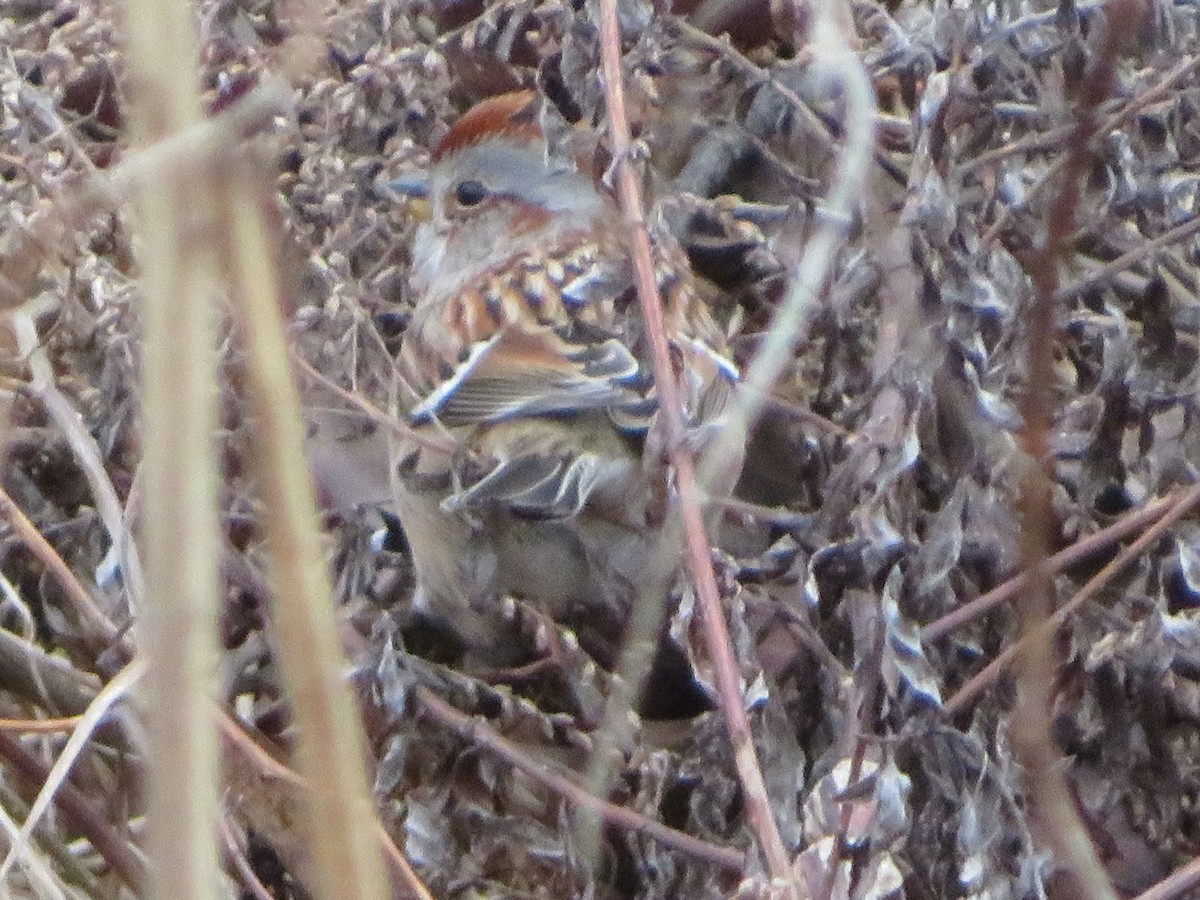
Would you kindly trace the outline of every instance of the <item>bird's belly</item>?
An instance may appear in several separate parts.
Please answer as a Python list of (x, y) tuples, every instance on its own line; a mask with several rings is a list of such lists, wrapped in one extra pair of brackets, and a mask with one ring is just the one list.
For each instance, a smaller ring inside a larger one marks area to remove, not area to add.
[(556, 618), (569, 616), (571, 612), (594, 606), (615, 607), (624, 605), (641, 555), (637, 550), (648, 545), (630, 530), (602, 522), (581, 520), (543, 522), (522, 520), (510, 517), (510, 521), (494, 533), (493, 544), (497, 565), (497, 586), (502, 592), (527, 599)]

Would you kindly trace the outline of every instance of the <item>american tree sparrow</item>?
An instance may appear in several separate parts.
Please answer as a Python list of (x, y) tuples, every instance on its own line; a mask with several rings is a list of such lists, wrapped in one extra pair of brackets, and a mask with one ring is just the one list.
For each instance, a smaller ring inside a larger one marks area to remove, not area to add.
[[(577, 631), (585, 646), (609, 657), (649, 563), (657, 527), (673, 512), (656, 420), (657, 400), (627, 246), (628, 228), (616, 203), (591, 180), (548, 150), (533, 93), (521, 92), (487, 99), (465, 113), (435, 146), (425, 193), (429, 216), (415, 235), (411, 284), (416, 302), (400, 348), (399, 366), (418, 399), (408, 416), (415, 431), (435, 440), (400, 439), (392, 457), (395, 504), (410, 544), (418, 582), (418, 605), (448, 620), (470, 645), (496, 643), (496, 599), (511, 594), (527, 600)], [(739, 376), (681, 249), (663, 227), (653, 232), (656, 272), (691, 445), (702, 455), (707, 436), (719, 427)], [(729, 494), (741, 468), (741, 455), (724, 463), (714, 494)]]

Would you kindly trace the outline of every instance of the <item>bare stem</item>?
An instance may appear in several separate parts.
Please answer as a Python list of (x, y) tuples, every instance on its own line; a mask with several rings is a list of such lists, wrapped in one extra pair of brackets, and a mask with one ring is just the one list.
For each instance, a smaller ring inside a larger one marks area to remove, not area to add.
[(744, 854), (737, 850), (714, 845), (653, 821), (636, 812), (605, 801), (586, 791), (565, 775), (554, 771), (544, 764), (533, 760), (516, 746), (482, 722), (455, 709), (428, 690), (421, 688), (417, 692), (417, 699), (426, 714), (461, 734), (464, 738), (503, 758), (511, 765), (559, 795), (572, 806), (588, 808), (608, 822), (645, 836), (666, 846), (723, 869), (740, 872), (744, 865)]
[[(1091, 599), (1123, 569), (1133, 562), (1179, 520), (1200, 507), (1200, 486), (1193, 486), (1169, 502), (1169, 506), (1158, 520), (1087, 582), (1075, 595), (1042, 624), (1047, 636), (1051, 634), (1087, 601)], [(1027, 633), (1018, 641), (1007, 648), (965, 684), (943, 705), (943, 713), (951, 717), (968, 708), (984, 689), (995, 681), (1021, 653), (1027, 650), (1033, 634)], [(1024, 590), (1029, 574), (1020, 576), (1019, 589)]]
[(1029, 801), (1060, 861), (1069, 871), (1084, 895), (1100, 900), (1116, 900), (1116, 895), (1076, 807), (1050, 730), (1058, 665), (1050, 627), (1053, 586), (1048, 560), (1054, 518), (1052, 457), (1048, 439), (1054, 416), (1054, 389), (1055, 297), (1058, 286), (1058, 266), (1072, 239), (1080, 196), (1080, 183), (1090, 156), (1089, 144), (1099, 107), (1110, 92), (1118, 32), (1134, 27), (1136, 14), (1131, 0), (1116, 0), (1107, 6), (1110, 18), (1096, 57), (1096, 65), (1079, 105), (1062, 168), (1059, 192), (1049, 208), (1044, 237), (1026, 265), (1035, 292), (1027, 317), (1027, 386), (1021, 405), (1024, 427), (1022, 441), (1028, 460), (1019, 491), (1024, 557), (1028, 574), (1020, 599), (1024, 648), (1017, 658), (1017, 702), (1011, 718), (1012, 745), (1025, 769)]
[[(1081, 539), (1047, 559), (1046, 563), (1052, 575), (1074, 565), (1134, 532), (1152, 525), (1171, 509), (1178, 499), (1177, 494), (1151, 502), (1127, 515), (1100, 531)], [(1022, 572), (975, 599), (960, 606), (921, 629), (922, 641), (933, 641), (951, 633), (968, 622), (1018, 595), (1025, 587), (1028, 575)]]
[[(290, 869), (306, 871), (312, 843), (306, 841), (297, 853), (289, 853), (288, 848), (298, 845), (290, 811), (295, 804), (308, 802), (313, 787), (308, 781), (269, 754), (221, 710), (213, 710), (218, 720), (227, 759), (234, 774), (229, 793), (237, 799), (231, 802), (258, 834), (271, 844)], [(432, 900), (431, 895), (377, 818), (374, 834), (393, 875), (393, 897)]]
[(284, 335), (273, 251), (259, 211), (261, 179), (254, 178), (243, 158), (234, 157), (220, 195), (231, 227), (227, 248), (228, 262), (236, 287), (238, 305), (250, 358), (249, 369), (259, 441), (255, 466), (264, 500), (274, 594), (273, 619), (280, 650), (280, 661), (299, 728), (300, 765), (312, 789), (307, 809), (315, 873), (314, 893), (323, 898), (376, 898), (384, 895), (382, 860), (372, 831), (377, 819), (367, 788), (363, 728), (342, 673), (344, 668), (325, 557), (321, 546), (314, 493), (302, 452), (300, 406)]
[(1149, 889), (1138, 895), (1134, 900), (1170, 900), (1187, 896), (1188, 892), (1200, 885), (1200, 858), (1196, 858), (1191, 861)]
[[(216, 422), (214, 273), (214, 168), (205, 165), (196, 171), (161, 172), (143, 185), (138, 197), (145, 337), (142, 387), (143, 407), (145, 514), (142, 533), (146, 559), (146, 596), (136, 604), (141, 650), (147, 662), (148, 808), (149, 895), (165, 897), (216, 898), (219, 883), (216, 839), (218, 766), (217, 743), (208, 710), (216, 695), (218, 571), (217, 474), (213, 444)], [(133, 132), (138, 141), (148, 145), (202, 121), (196, 40), (190, 5), (180, 0), (126, 0), (127, 52)]]
[(693, 460), (686, 443), (681, 404), (664, 329), (661, 303), (656, 286), (651, 248), (640, 192), (630, 160), (631, 143), (624, 99), (616, 0), (599, 0), (602, 74), (606, 93), (619, 199), (628, 223), (639, 300), (652, 355), (652, 364), (667, 448), (678, 488), (680, 516), (683, 522), (687, 566), (697, 594), (707, 645), (713, 662), (721, 708), (746, 799), (748, 816), (771, 876), (787, 882), (791, 879), (790, 862), (772, 814), (742, 695), (738, 667), (727, 632), (696, 489)]

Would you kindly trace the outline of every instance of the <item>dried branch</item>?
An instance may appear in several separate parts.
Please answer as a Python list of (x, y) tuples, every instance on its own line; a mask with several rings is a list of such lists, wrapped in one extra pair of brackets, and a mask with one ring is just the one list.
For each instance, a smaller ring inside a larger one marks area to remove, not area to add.
[[(134, 604), (141, 653), (148, 664), (146, 723), (147, 737), (149, 893), (154, 896), (201, 898), (217, 896), (219, 864), (215, 830), (218, 807), (218, 759), (216, 738), (208, 711), (217, 694), (218, 543), (216, 428), (215, 231), (218, 226), (214, 198), (220, 183), (214, 159), (194, 169), (163, 173), (143, 183), (137, 197), (144, 329), (143, 397), (145, 594)], [(146, 145), (198, 124), (203, 118), (199, 86), (199, 56), (190, 5), (180, 0), (125, 0), (126, 56), (131, 87), (132, 130), (136, 141)]]
[[(281, 817), (292, 830), (293, 818), (290, 814), (297, 801), (307, 803), (312, 789), (308, 781), (286, 766), (273, 758), (223, 712), (218, 712), (219, 725), (227, 758), (235, 771), (232, 791), (238, 811), (251, 820), (255, 829), (272, 843), (281, 836), (271, 826)], [(394, 875), (394, 886), (403, 891), (402, 895), (422, 900), (432, 900), (432, 896), (421, 881), (382, 825), (376, 820), (376, 836)], [(307, 859), (288, 858), (286, 852), (281, 854), (288, 865), (303, 871), (307, 866)], [(266, 811), (254, 799), (269, 794), (272, 811)], [(281, 807), (282, 815), (270, 815)], [(305, 852), (311, 848), (306, 843)]]
[(768, 85), (789, 103), (805, 126), (808, 133), (815, 137), (831, 152), (836, 149), (834, 137), (828, 124), (792, 89), (779, 81), (736, 49), (727, 38), (720, 39), (678, 17), (674, 17), (670, 20), (673, 27), (687, 40), (716, 54), (727, 61), (753, 84)]
[(273, 895), (262, 883), (254, 871), (226, 818), (222, 817), (219, 823), (219, 832), (225, 847), (225, 854), (232, 862), (233, 868), (241, 879), (242, 886), (246, 889), (254, 900), (274, 900)]
[(265, 76), (260, 86), (217, 116), (187, 126), (127, 156), (103, 174), (89, 168), (89, 175), (75, 188), (43, 206), (24, 226), (0, 266), (0, 311), (21, 307), (35, 294), (34, 284), (46, 260), (57, 252), (67, 253), (72, 246), (74, 231), (84, 229), (89, 218), (117, 208), (137, 186), (200, 166), (205, 166), (288, 108), (293, 93), (289, 86), (276, 76)]
[[(107, 813), (99, 808), (98, 804), (69, 782), (62, 782), (52, 794), (53, 803), (75, 829), (87, 839), (104, 860), (129, 888), (140, 895), (145, 875), (142, 861), (124, 835), (118, 834)], [(0, 758), (30, 786), (36, 788), (46, 784), (51, 775), (51, 770), (21, 744), (19, 740), (0, 731)]]
[(58, 386), (52, 364), (39, 340), (30, 307), (13, 313), (11, 320), (20, 351), (27, 359), (31, 375), (30, 390), (42, 403), (48, 415), (65, 436), (92, 491), (97, 510), (119, 559), (130, 609), (136, 614), (140, 610), (145, 593), (144, 574), (137, 547), (133, 539), (122, 503), (104, 463), (104, 456), (82, 417)]
[(70, 731), (79, 726), (82, 720), (81, 715), (62, 718), (34, 719), (16, 719), (0, 718), (0, 731), (26, 735), (35, 734), (57, 734)]
[[(1047, 559), (1046, 566), (1050, 574), (1056, 574), (1086, 559), (1127, 536), (1152, 525), (1171, 509), (1179, 498), (1179, 491), (1171, 496), (1157, 500), (1127, 514), (1109, 526), (1072, 544)], [(936, 640), (952, 632), (968, 622), (1018, 595), (1027, 585), (1028, 573), (1022, 572), (975, 599), (959, 607), (924, 627), (921, 633), (922, 641)]]
[[(1065, 126), (1054, 133), (1074, 143), (1081, 141), (1086, 145), (1097, 137), (1106, 135), (1121, 127), (1143, 109), (1165, 96), (1178, 81), (1200, 65), (1200, 56), (1193, 55), (1180, 61), (1155, 84), (1134, 98), (1098, 125), (1089, 121), (1089, 132), (1080, 135), (1076, 126)], [(1024, 193), (1024, 202), (1027, 206), (1045, 187), (1059, 177), (1065, 177), (1064, 172), (1070, 164), (1073, 150), (1057, 158)], [(991, 244), (1007, 225), (1018, 206), (1012, 205), (1002, 207), (993, 223), (982, 236), (981, 243), (984, 248)]]
[[(1138, 559), (1141, 554), (1182, 518), (1200, 507), (1200, 486), (1193, 486), (1170, 501), (1170, 506), (1155, 523), (1089, 580), (1069, 601), (1061, 606), (1040, 627), (1039, 639), (1047, 639), (1081, 606), (1109, 584), (1119, 572)], [(1007, 648), (944, 703), (943, 710), (948, 717), (953, 717), (971, 705), (981, 692), (998, 678), (1018, 655), (1028, 649), (1029, 643), (1035, 636), (1031, 633), (1022, 636), (1020, 640)]]
[(1067, 299), (1095, 285), (1102, 283), (1136, 263), (1167, 246), (1187, 239), (1200, 232), (1200, 216), (1196, 216), (1154, 238), (1139, 244), (1110, 262), (1098, 267), (1070, 284), (1057, 290), (1055, 294), (1055, 300)]
[[(71, 769), (82, 753), (96, 730), (114, 705), (126, 697), (147, 669), (136, 660), (124, 668), (99, 692), (82, 716), (79, 725), (72, 733), (52, 766), (40, 780), (38, 793), (16, 839), (12, 843), (0, 867), (0, 883), (4, 883), (10, 869), (28, 852), (31, 835), (51, 805), (68, 785), (67, 780)], [(12, 750), (14, 744), (21, 745), (7, 735), (0, 734), (0, 745), (11, 751), (10, 760), (24, 765), (19, 754)], [(123, 876), (132, 885), (139, 882), (141, 876), (136, 869), (122, 862)], [(100, 838), (107, 846), (112, 844), (104, 835), (109, 829), (103, 829)], [(117, 852), (117, 857), (123, 859), (123, 855)]]
[(1128, 0), (1115, 0), (1106, 7), (1110, 17), (1098, 51), (1096, 66), (1084, 90), (1066, 155), (1060, 159), (1061, 179), (1059, 192), (1049, 207), (1045, 235), (1026, 265), (1035, 292), (1027, 317), (1027, 384), (1020, 405), (1025, 428), (1020, 439), (1028, 459), (1019, 489), (1018, 503), (1022, 521), (1022, 550), (1028, 577), (1020, 598), (1023, 650), (1017, 658), (1017, 703), (1010, 720), (1013, 748), (1025, 768), (1030, 804), (1044, 823), (1049, 842), (1084, 894), (1097, 900), (1116, 900), (1116, 895), (1074, 803), (1051, 732), (1051, 714), (1057, 664), (1053, 644), (1053, 630), (1044, 626), (1051, 617), (1053, 582), (1048, 565), (1053, 524), (1053, 460), (1048, 439), (1054, 416), (1054, 347), (1056, 338), (1055, 303), (1059, 264), (1071, 245), (1080, 197), (1080, 182), (1090, 158), (1090, 137), (1096, 133), (1095, 120), (1100, 105), (1111, 92), (1118, 34), (1135, 26), (1138, 12)]
[(1133, 900), (1172, 900), (1186, 895), (1200, 884), (1200, 858), (1195, 858), (1189, 863), (1172, 873), (1166, 878), (1147, 890), (1137, 895)]
[[(4, 489), (0, 486), (0, 517), (8, 522), (18, 538), (42, 564), (63, 589), (85, 627), (106, 646), (116, 643), (120, 638), (118, 631), (91, 593), (85, 587), (62, 558)], [(125, 647), (131, 653), (132, 647), (126, 640)]]
[(742, 697), (737, 663), (728, 637), (696, 488), (693, 461), (687, 445), (680, 398), (663, 326), (661, 299), (658, 295), (651, 248), (639, 187), (631, 162), (631, 142), (625, 109), (616, 0), (598, 0), (601, 41), (601, 66), (608, 110), (618, 195), (628, 226), (638, 294), (646, 335), (651, 347), (653, 369), (665, 442), (678, 487), (679, 513), (684, 529), (687, 566), (697, 594), (708, 649), (713, 662), (722, 711), (732, 746), (735, 762), (745, 794), (748, 817), (772, 877), (789, 881), (790, 863), (772, 813)]
[(60, 713), (77, 714), (83, 711), (94, 698), (100, 687), (95, 678), (78, 671), (59, 658), (48, 654), (42, 649), (6, 630), (0, 629), (0, 682), (6, 690), (32, 703)]
[(260, 214), (261, 180), (240, 157), (228, 168), (220, 200), (230, 226), (226, 255), (237, 293), (237, 309), (249, 354), (248, 369), (260, 442), (254, 463), (264, 499), (274, 593), (274, 625), (280, 649), (280, 661), (298, 725), (300, 765), (313, 789), (307, 808), (308, 833), (312, 838), (316, 883), (312, 886), (319, 897), (381, 897), (384, 883), (380, 857), (370, 832), (377, 819), (367, 788), (362, 725), (342, 675), (345, 664), (340, 648), (328, 574), (321, 546), (313, 489), (301, 449), (303, 434), (297, 388), (292, 381), (272, 248)]
[(354, 409), (367, 420), (409, 441), (439, 452), (454, 452), (463, 450), (461, 443), (455, 439), (442, 427), (443, 433), (436, 436), (413, 428), (400, 419), (381, 410), (360, 394), (343, 388), (327, 376), (320, 372), (300, 356), (294, 348), (288, 351), (293, 364), (301, 375), (333, 394), (347, 407)]
[[(756, 421), (765, 403), (771, 402), (771, 391), (791, 359), (804, 333), (805, 319), (830, 274), (857, 207), (870, 167), (874, 145), (874, 93), (864, 68), (847, 43), (832, 11), (819, 3), (812, 33), (813, 64), (817, 71), (841, 88), (845, 104), (845, 140), (823, 208), (823, 223), (808, 240), (785, 297), (774, 314), (765, 337), (751, 361), (738, 394), (737, 413), (749, 426)], [(729, 452), (729, 446), (719, 441), (711, 456), (719, 460)]]
[(655, 822), (636, 812), (605, 801), (586, 791), (569, 778), (532, 759), (480, 719), (471, 717), (457, 710), (425, 688), (418, 688), (416, 696), (423, 712), (461, 735), (463, 739), (496, 755), (558, 795), (571, 807), (588, 809), (607, 823), (644, 836), (670, 848), (719, 868), (741, 872), (745, 863), (745, 855), (740, 851), (715, 845)]

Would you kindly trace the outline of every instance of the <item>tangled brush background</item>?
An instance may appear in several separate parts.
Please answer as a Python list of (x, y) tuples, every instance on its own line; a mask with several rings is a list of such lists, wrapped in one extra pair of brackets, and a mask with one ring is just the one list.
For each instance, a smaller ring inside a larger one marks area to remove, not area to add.
[[(1027, 560), (1023, 443), (1030, 334), (1048, 240), (1065, 252), (1051, 262), (1055, 321), (1050, 398), (1052, 596), (1061, 608), (1092, 582), (1055, 631), (1051, 729), (1076, 811), (1118, 896), (1136, 896), (1200, 857), (1200, 494), (1200, 305), (1197, 281), (1200, 223), (1200, 11), (1194, 3), (851, 2), (839, 9), (878, 102), (872, 167), (799, 347), (756, 429), (715, 562), (769, 801), (798, 875), (815, 897), (1073, 897), (1053, 853), (1055, 824), (1042, 816), (1015, 720), (1023, 698), (1009, 668), (987, 668), (1021, 637), (1018, 576)], [(374, 800), (392, 840), (435, 896), (772, 896), (751, 829), (685, 579), (664, 632), (672, 662), (655, 670), (611, 787), (598, 867), (580, 858), (569, 788), (540, 779), (537, 769), (585, 770), (614, 677), (519, 599), (497, 605), (527, 642), (528, 667), (500, 674), (472, 670), (409, 607), (413, 587), (402, 532), (370, 506), (347, 504), (363, 471), (336, 453), (320, 462), (328, 563), (368, 740)], [(23, 0), (0, 10), (0, 300), (26, 324), (4, 329), (5, 453), (2, 472), (0, 718), (18, 723), (80, 714), (127, 658), (127, 571), (111, 540), (112, 509), (136, 524), (140, 508), (138, 253), (127, 195), (85, 197), (78, 186), (129, 158), (118, 10), (103, 2)], [(584, 141), (606, 165), (597, 26), (589, 3), (360, 2), (336, 6), (200, 0), (196, 8), (209, 113), (227, 113), (282, 75), (286, 101), (241, 124), (252, 155), (278, 182), (261, 185), (307, 414), (344, 411), (347, 430), (371, 431), (402, 409), (391, 359), (407, 321), (410, 215), (382, 183), (422, 165), (439, 134), (473, 101), (517, 86), (538, 89), (556, 141)], [(842, 147), (844, 103), (809, 44), (807, 3), (621, 3), (626, 90), (647, 200), (684, 243), (695, 269), (719, 287), (717, 311), (740, 363), (752, 358), (816, 229)], [(310, 854), (294, 813), (301, 794), (268, 759), (289, 760), (295, 731), (275, 664), (260, 501), (251, 477), (258, 436), (247, 397), (245, 350), (233, 315), (221, 340), (222, 690), (228, 713), (265, 754), (226, 747), (223, 798), (227, 891), (301, 897)], [(37, 896), (115, 896), (139, 879), (143, 799), (135, 713), (122, 709), (94, 733), (33, 843), (41, 867), (13, 867), (0, 893)], [(66, 738), (65, 730), (0, 727), (0, 796), (7, 848)], [(30, 532), (35, 530), (122, 633), (102, 641)], [(1117, 553), (1166, 515), (1173, 519), (1121, 560)], [(1053, 231), (1063, 203), (1077, 204), (1068, 234)], [(1152, 897), (1189, 896), (1186, 884), (1171, 881)]]

